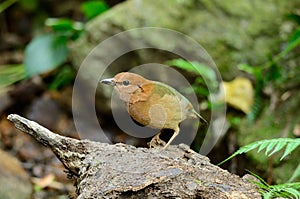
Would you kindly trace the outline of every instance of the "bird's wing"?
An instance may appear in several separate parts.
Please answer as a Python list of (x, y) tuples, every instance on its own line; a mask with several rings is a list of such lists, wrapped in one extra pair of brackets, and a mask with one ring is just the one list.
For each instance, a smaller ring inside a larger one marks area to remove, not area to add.
[(193, 107), (193, 106), (189, 100), (175, 89), (165, 84), (160, 82), (156, 82), (155, 91), (156, 91), (161, 94), (161, 97), (165, 97), (163, 96), (168, 95), (174, 96), (170, 103), (175, 102), (179, 102), (182, 108), (184, 108), (183, 112), (184, 111), (186, 111), (187, 112), (183, 114), (189, 115), (193, 115), (190, 117), (194, 118), (198, 117), (199, 118), (205, 123), (208, 124), (208, 123)]
[(175, 89), (172, 87), (160, 82), (155, 82), (155, 86), (154, 91), (163, 97), (166, 95), (174, 96), (174, 100), (178, 101), (179, 100), (183, 102), (181, 103), (187, 104), (185, 105), (191, 104), (190, 101)]

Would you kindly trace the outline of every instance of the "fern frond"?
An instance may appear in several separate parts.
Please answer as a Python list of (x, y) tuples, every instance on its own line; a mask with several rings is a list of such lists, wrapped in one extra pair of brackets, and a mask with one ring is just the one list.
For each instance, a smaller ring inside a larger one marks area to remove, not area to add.
[(237, 151), (229, 157), (217, 165), (220, 165), (236, 156), (240, 154), (246, 153), (250, 151), (258, 148), (258, 152), (260, 152), (265, 149), (265, 155), (269, 157), (275, 153), (279, 151), (285, 147), (285, 149), (284, 153), (280, 159), (281, 160), (283, 159), (293, 151), (300, 145), (300, 138), (292, 139), (294, 138), (278, 138), (274, 139), (264, 140), (257, 141), (242, 147)]
[(263, 97), (262, 99), (261, 94), (260, 92), (262, 91), (260, 91), (256, 88), (255, 87), (255, 91), (254, 98), (253, 105), (252, 105), (250, 113), (247, 114), (247, 117), (250, 122), (253, 122), (258, 118), (262, 111), (264, 107)]
[(250, 171), (248, 171), (248, 172), (259, 180), (260, 181), (251, 181), (259, 188), (259, 192), (262, 194), (262, 198), (265, 199), (269, 199), (277, 197), (291, 198), (300, 199), (300, 182), (293, 183), (289, 183), (274, 185), (270, 185), (265, 182), (262, 178)]
[[(298, 139), (294, 139), (295, 142), (291, 142), (287, 144), (285, 151), (283, 155), (280, 159), (281, 160), (291, 153), (292, 151), (300, 145), (300, 140), (298, 137)], [(296, 141), (298, 140), (298, 142)]]
[(300, 182), (296, 182), (298, 183), (289, 183), (274, 185), (269, 185), (268, 189), (264, 190), (264, 192), (266, 192), (270, 193), (272, 199), (273, 198), (278, 197), (291, 198), (300, 199)]

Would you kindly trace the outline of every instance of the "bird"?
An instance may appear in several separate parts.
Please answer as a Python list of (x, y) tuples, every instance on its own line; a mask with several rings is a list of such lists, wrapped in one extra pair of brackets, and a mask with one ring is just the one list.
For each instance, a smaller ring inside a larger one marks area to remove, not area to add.
[(171, 137), (163, 147), (163, 149), (167, 148), (179, 133), (180, 129), (179, 127), (180, 123), (186, 119), (194, 119), (198, 118), (205, 123), (208, 124), (206, 120), (196, 111), (190, 101), (175, 89), (172, 87), (162, 82), (149, 80), (138, 74), (129, 72), (122, 72), (117, 74), (112, 78), (103, 79), (99, 82), (101, 83), (113, 86), (115, 91), (117, 92), (121, 100), (125, 103), (126, 109), (129, 114), (134, 121), (144, 126), (147, 126), (154, 129), (160, 129), (160, 131), (154, 136), (150, 142), (150, 148), (154, 148), (159, 144), (165, 143), (159, 137), (163, 129), (170, 129), (174, 131)]

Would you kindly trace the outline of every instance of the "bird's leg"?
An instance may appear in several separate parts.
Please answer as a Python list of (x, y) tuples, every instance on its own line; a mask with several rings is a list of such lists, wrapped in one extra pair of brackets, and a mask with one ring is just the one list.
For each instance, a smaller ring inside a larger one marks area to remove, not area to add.
[(179, 129), (180, 131), (179, 127), (176, 127), (174, 130), (174, 132), (172, 136), (165, 146), (162, 148), (165, 149), (169, 146), (168, 145), (172, 144), (171, 143), (179, 133)]
[(152, 148), (159, 146), (164, 146), (166, 143), (162, 140), (161, 140), (159, 136), (160, 136), (161, 132), (161, 130), (159, 133), (154, 136), (150, 142), (149, 147)]

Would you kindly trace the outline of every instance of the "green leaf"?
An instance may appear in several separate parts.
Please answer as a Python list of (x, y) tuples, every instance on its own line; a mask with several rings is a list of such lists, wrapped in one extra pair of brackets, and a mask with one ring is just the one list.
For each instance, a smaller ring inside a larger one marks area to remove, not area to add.
[(288, 143), (288, 145), (287, 145), (284, 153), (280, 159), (281, 161), (283, 159), (288, 155), (296, 148), (300, 145), (300, 142), (290, 142), (292, 143)]
[(45, 25), (49, 27), (55, 32), (62, 34), (64, 34), (65, 36), (69, 36), (67, 37), (72, 40), (76, 40), (84, 30), (84, 23), (80, 22), (77, 22), (67, 18), (47, 18), (45, 22)]
[(291, 177), (288, 181), (288, 182), (292, 182), (293, 181), (298, 177), (300, 176), (300, 163), (295, 170)]
[(236, 156), (240, 154), (246, 153), (258, 147), (259, 146), (260, 146), (258, 142), (253, 142), (255, 143), (252, 143), (248, 145), (242, 147), (230, 156), (221, 162), (217, 164), (220, 165), (231, 159)]
[(254, 70), (253, 66), (247, 65), (249, 64), (246, 64), (242, 63), (244, 64), (239, 64), (237, 65), (238, 69), (243, 71), (249, 74), (254, 75)]
[(287, 142), (278, 142), (275, 147), (274, 150), (268, 155), (270, 156), (279, 151), (283, 148), (285, 147), (286, 143)]
[(269, 186), (269, 184), (260, 177), (260, 176), (249, 170), (247, 170), (248, 172), (260, 181), (261, 182), (253, 181), (255, 183), (259, 183), (260, 184), (260, 188), (265, 188), (266, 190)]
[(211, 86), (209, 87), (215, 89), (218, 87), (218, 83), (215, 71), (211, 68), (198, 62), (193, 62), (195, 61), (190, 62), (183, 59), (172, 59), (174, 60), (167, 61), (166, 64), (171, 66), (175, 66), (176, 67), (193, 73), (198, 74), (200, 73), (203, 78), (209, 82), (205, 82)]
[(272, 194), (268, 192), (263, 192), (262, 194), (262, 198), (265, 199), (271, 199), (272, 197), (271, 196)]
[(0, 13), (1, 13), (6, 10), (6, 9), (12, 5), (19, 0), (6, 0), (0, 3)]
[(95, 1), (91, 0), (93, 1), (88, 1), (83, 3), (81, 6), (82, 11), (86, 17), (87, 19), (91, 19), (100, 14), (104, 12), (109, 9), (108, 5), (103, 1)]
[(293, 21), (294, 22), (296, 22), (299, 26), (300, 24), (300, 16), (298, 14), (294, 13), (291, 13), (287, 15), (287, 18)]
[(290, 46), (293, 42), (298, 41), (298, 40), (300, 37), (300, 27), (298, 28), (296, 28), (298, 29), (294, 32), (289, 41)]
[(270, 156), (269, 153), (275, 146), (277, 143), (278, 142), (270, 142), (267, 147), (265, 153), (266, 156)]
[(175, 66), (181, 69), (189, 71), (189, 72), (198, 73), (198, 72), (195, 67), (190, 63), (192, 62), (189, 62), (183, 59), (172, 59), (174, 60), (167, 61), (166, 64), (171, 66)]
[(269, 68), (268, 72), (266, 74), (265, 78), (267, 81), (268, 82), (273, 81), (282, 77), (282, 71), (281, 73), (280, 68), (283, 68), (279, 66), (275, 63), (272, 63)]
[(293, 188), (286, 188), (281, 191), (283, 191), (287, 193), (287, 196), (291, 195), (293, 198), (298, 199), (300, 198), (300, 192)]
[(248, 172), (259, 180), (260, 181), (251, 181), (252, 183), (256, 185), (259, 189), (258, 191), (261, 193), (263, 198), (273, 198), (277, 197), (290, 198), (300, 199), (300, 194), (299, 190), (300, 188), (300, 184), (299, 182), (293, 183), (289, 183), (274, 185), (270, 185), (266, 182), (259, 176), (250, 171), (248, 171)]
[(200, 70), (201, 75), (211, 81), (216, 81), (216, 75), (214, 71), (209, 67), (200, 63), (196, 62), (191, 62), (181, 59), (175, 59), (173, 60), (167, 61), (166, 64), (169, 65), (175, 66), (181, 69), (186, 70), (190, 72), (192, 72), (198, 75)]
[(38, 9), (39, 3), (39, 1), (37, 0), (17, 0), (20, 2), (18, 2), (21, 7), (25, 10), (29, 11), (33, 11), (37, 9)]
[(69, 39), (65, 36), (60, 34), (48, 34), (50, 35), (45, 35), (34, 38), (27, 46), (25, 50), (25, 54), (24, 63), (26, 71), (27, 76), (31, 77), (32, 76), (46, 72), (51, 70), (63, 63), (66, 59), (68, 55), (67, 40)]
[(25, 70), (23, 65), (21, 64), (17, 65), (8, 65), (0, 66), (0, 88), (3, 87), (10, 85), (25, 78)]
[(49, 89), (54, 90), (56, 90), (70, 83), (74, 80), (75, 76), (75, 73), (71, 66), (65, 66), (58, 70), (58, 71), (54, 78), (54, 79), (51, 83), (49, 87)]
[(84, 24), (80, 22), (75, 22), (70, 19), (66, 18), (47, 18), (45, 22), (45, 25), (50, 27), (55, 31), (83, 31), (84, 29)]
[(259, 145), (258, 152), (258, 153), (262, 151), (263, 150), (268, 146), (269, 142), (263, 142)]
[[(265, 140), (257, 141), (249, 144), (242, 147), (237, 151), (226, 159), (220, 163), (218, 165), (222, 164), (230, 159), (231, 159), (236, 156), (243, 153), (246, 153), (256, 148), (258, 148), (258, 150), (259, 152), (265, 148), (267, 148), (265, 153), (268, 157), (269, 156), (278, 151), (286, 146), (286, 147), (285, 151), (280, 160), (281, 160), (291, 153), (296, 148), (300, 145), (300, 138), (293, 139), (291, 138), (275, 138), (277, 139)], [(273, 149), (273, 150), (270, 154), (269, 152)], [(275, 148), (273, 147), (276, 146)]]
[(254, 142), (248, 145), (246, 145), (240, 148), (237, 152), (241, 153), (240, 154), (248, 152), (258, 147), (262, 144), (264, 144), (263, 142), (259, 141), (255, 142)]
[(65, 18), (47, 18), (45, 22), (45, 25), (51, 27), (53, 30), (60, 31), (62, 30), (65, 31), (73, 30), (73, 21), (69, 19)]
[(217, 79), (215, 71), (208, 66), (202, 64), (197, 62), (191, 62), (194, 68), (196, 67), (198, 69), (197, 72), (200, 71), (201, 75), (205, 77), (210, 81), (213, 83), (213, 82), (217, 82)]
[(290, 52), (292, 50), (296, 47), (300, 45), (300, 28), (298, 28), (293, 34), (290, 39), (287, 46), (284, 51), (281, 52), (280, 55), (283, 56)]

